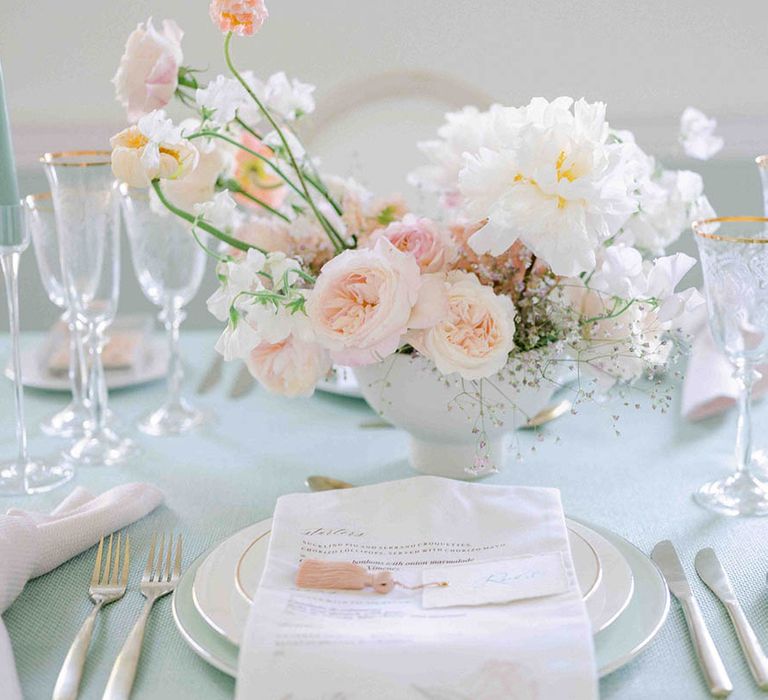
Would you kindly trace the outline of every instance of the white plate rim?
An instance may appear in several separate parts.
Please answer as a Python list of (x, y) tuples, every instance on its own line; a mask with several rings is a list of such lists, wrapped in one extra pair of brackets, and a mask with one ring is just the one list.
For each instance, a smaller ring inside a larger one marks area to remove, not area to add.
[[(663, 591), (664, 600), (662, 613), (649, 633), (635, 644), (628, 652), (602, 667), (598, 669), (598, 676), (602, 678), (624, 666), (638, 656), (656, 637), (667, 619), (670, 607), (670, 597), (667, 585), (658, 567), (641, 549), (619, 534), (607, 529), (580, 519), (571, 518), (586, 527), (594, 528), (596, 532), (609, 540), (614, 539), (635, 552), (643, 561), (644, 566), (653, 571), (659, 585), (658, 590)], [(188, 577), (191, 599), (191, 584), (194, 580), (194, 575), (204, 559), (215, 549), (215, 545), (201, 555), (188, 567), (172, 597), (172, 612), (174, 621), (181, 636), (195, 653), (214, 667), (235, 678), (237, 671), (236, 665), (217, 657), (211, 652), (187, 630), (182, 614), (179, 610), (179, 592), (185, 589), (183, 578)], [(236, 650), (236, 646), (206, 626), (206, 632)], [(207, 625), (190, 599), (191, 613), (199, 617), (202, 624)]]

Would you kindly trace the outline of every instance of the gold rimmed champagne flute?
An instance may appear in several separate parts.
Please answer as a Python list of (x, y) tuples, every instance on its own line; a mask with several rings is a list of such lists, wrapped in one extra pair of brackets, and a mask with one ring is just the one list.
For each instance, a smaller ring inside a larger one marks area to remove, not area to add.
[(118, 434), (107, 422), (107, 392), (102, 357), (107, 331), (116, 314), (119, 288), (120, 253), (120, 213), (118, 188), (111, 171), (109, 151), (70, 151), (44, 154), (41, 158), (50, 185), (56, 220), (63, 285), (78, 328), (83, 334), (88, 363), (88, 401), (91, 413), (84, 436), (70, 447), (66, 455), (77, 463), (89, 465), (108, 465), (121, 462), (136, 452), (134, 443)]
[(768, 217), (734, 216), (699, 220), (692, 225), (702, 264), (710, 328), (715, 341), (732, 365), (740, 388), (736, 444), (736, 471), (728, 477), (705, 484), (695, 494), (696, 500), (706, 508), (728, 515), (768, 515), (768, 482), (755, 474), (755, 456), (752, 443), (752, 387), (760, 376), (756, 368), (768, 360)]

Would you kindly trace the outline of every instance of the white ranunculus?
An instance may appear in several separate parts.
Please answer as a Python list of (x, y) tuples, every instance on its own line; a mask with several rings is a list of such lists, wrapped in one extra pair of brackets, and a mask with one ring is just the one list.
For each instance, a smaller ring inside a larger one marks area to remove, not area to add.
[(466, 202), (465, 213), (471, 218), (488, 220), (487, 225), (472, 236), (469, 243), (476, 252), (500, 255), (519, 239), (559, 275), (572, 275), (593, 269), (596, 251), (603, 242), (615, 234), (637, 208), (637, 202), (628, 185), (622, 146), (611, 138), (603, 104), (560, 98), (552, 102), (537, 98), (524, 108), (497, 110), (493, 126), (498, 142), (493, 148), (482, 147), (477, 154), (465, 156), (465, 165), (459, 176), (460, 191)]
[(708, 160), (716, 154), (723, 148), (724, 140), (714, 133), (717, 127), (716, 119), (707, 117), (704, 113), (693, 107), (687, 107), (681, 116), (680, 125), (680, 141), (687, 156), (701, 160)]
[(446, 279), (447, 311), (437, 323), (426, 330), (409, 332), (407, 340), (420, 352), (432, 360), (439, 371), (444, 375), (458, 373), (462, 378), (470, 380), (490, 377), (501, 370), (507, 362), (509, 354), (514, 349), (515, 317), (514, 305), (509, 297), (495, 294), (490, 287), (482, 285), (474, 274), (457, 271), (448, 274)]
[(129, 122), (133, 123), (149, 112), (164, 107), (171, 101), (178, 84), (178, 71), (183, 59), (181, 44), (183, 32), (173, 20), (163, 20), (160, 30), (156, 29), (151, 18), (145, 23), (140, 23), (129, 37), (117, 71), (112, 81), (115, 86), (117, 100), (125, 107)]

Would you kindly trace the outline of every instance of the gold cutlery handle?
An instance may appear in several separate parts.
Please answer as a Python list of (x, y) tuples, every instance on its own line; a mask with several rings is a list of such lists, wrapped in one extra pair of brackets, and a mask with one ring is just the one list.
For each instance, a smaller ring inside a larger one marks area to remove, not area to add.
[(699, 663), (711, 694), (716, 697), (725, 697), (732, 692), (733, 686), (712, 638), (707, 627), (700, 608), (694, 596), (680, 599), (685, 618)]
[(127, 638), (114, 664), (105, 689), (103, 700), (129, 700), (141, 653), (146, 623), (155, 599), (151, 598), (147, 601), (141, 614)]
[(738, 639), (747, 661), (751, 672), (758, 686), (763, 690), (768, 690), (768, 659), (765, 654), (754, 630), (746, 617), (740, 604), (732, 601), (724, 604), (734, 626)]
[(103, 604), (103, 600), (96, 603), (79, 630), (66, 656), (59, 673), (52, 695), (52, 700), (75, 700), (78, 696), (80, 684), (84, 666), (91, 640), (96, 618)]

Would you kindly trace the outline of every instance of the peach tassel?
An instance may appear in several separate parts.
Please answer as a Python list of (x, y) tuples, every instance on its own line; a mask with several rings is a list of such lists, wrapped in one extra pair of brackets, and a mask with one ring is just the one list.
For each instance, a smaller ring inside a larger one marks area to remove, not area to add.
[(434, 586), (447, 586), (448, 582), (437, 582), (411, 587), (394, 580), (391, 573), (387, 571), (370, 572), (363, 567), (350, 562), (327, 561), (308, 559), (300, 563), (296, 578), (296, 585), (301, 588), (309, 588), (329, 590), (360, 590), (369, 587), (381, 594), (385, 594), (391, 591), (395, 585), (411, 590)]

